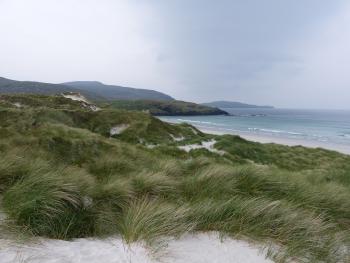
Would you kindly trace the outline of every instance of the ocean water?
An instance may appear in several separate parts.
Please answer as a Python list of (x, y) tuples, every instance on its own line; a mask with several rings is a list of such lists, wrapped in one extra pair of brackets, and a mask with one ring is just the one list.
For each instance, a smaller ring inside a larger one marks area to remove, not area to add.
[(204, 130), (215, 131), (234, 134), (242, 134), (258, 136), (267, 136), (271, 138), (275, 138), (301, 140), (312, 142), (316, 145), (319, 143), (325, 143), (346, 146), (350, 147), (350, 110), (310, 110), (288, 109), (223, 109), (231, 114), (231, 116), (169, 116), (161, 117), (162, 120), (175, 123), (186, 122)]

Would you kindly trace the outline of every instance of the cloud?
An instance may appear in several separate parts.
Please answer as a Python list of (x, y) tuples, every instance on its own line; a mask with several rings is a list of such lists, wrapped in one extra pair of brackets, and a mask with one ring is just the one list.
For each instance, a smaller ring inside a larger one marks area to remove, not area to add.
[(224, 0), (215, 2), (207, 0), (179, 0), (167, 1), (145, 0), (31, 0), (0, 0), (0, 59), (0, 72), (5, 77), (56, 82), (72, 80), (98, 80), (109, 83), (156, 89), (185, 100), (202, 101), (229, 99), (261, 104), (272, 104), (283, 107), (348, 107), (350, 92), (346, 87), (350, 83), (349, 70), (349, 45), (350, 33), (348, 29), (350, 10), (347, 0), (323, 1), (315, 0), (295, 1), (265, 0)]
[(294, 64), (289, 63), (284, 65), (278, 64), (266, 71), (261, 73), (257, 79), (258, 82), (270, 86), (270, 93), (268, 93), (270, 100), (274, 100), (274, 104), (289, 107), (324, 108), (349, 108), (348, 103), (350, 99), (350, 92), (349, 88), (350, 80), (350, 75), (348, 74), (350, 67), (350, 31), (347, 26), (350, 22), (350, 4), (345, 4), (335, 14), (319, 23), (309, 34), (302, 38), (295, 41), (290, 51), (299, 56), (300, 60)]
[[(158, 30), (163, 56), (168, 57), (163, 63), (162, 68), (166, 74), (178, 82), (177, 96), (181, 94), (186, 98), (201, 101), (214, 99), (219, 97), (260, 103), (275, 104), (279, 106), (301, 106), (298, 101), (290, 102), (286, 97), (286, 89), (280, 85), (285, 80), (293, 80), (306, 74), (308, 56), (303, 45), (310, 44), (310, 35), (315, 35), (314, 31), (322, 31), (329, 21), (338, 15), (339, 11), (345, 6), (343, 1), (325, 3), (321, 4), (317, 1), (306, 1), (301, 4), (295, 1), (224, 1), (217, 3), (210, 1), (172, 1), (172, 5), (165, 1), (156, 5), (158, 9), (158, 15), (163, 17), (163, 22)], [(291, 88), (287, 93), (293, 93), (298, 90)], [(318, 87), (313, 87), (316, 94)], [(310, 96), (306, 96), (309, 101)]]
[(1, 0), (0, 5), (0, 33), (1, 37), (0, 46), (0, 71), (3, 76), (19, 79), (59, 82), (78, 79), (97, 80), (112, 83), (145, 87), (156, 87), (162, 80), (157, 73), (156, 62), (156, 43), (145, 35), (152, 12), (148, 6), (133, 5), (128, 1), (118, 1), (104, 0), (100, 1), (88, 0), (80, 1), (58, 0)]

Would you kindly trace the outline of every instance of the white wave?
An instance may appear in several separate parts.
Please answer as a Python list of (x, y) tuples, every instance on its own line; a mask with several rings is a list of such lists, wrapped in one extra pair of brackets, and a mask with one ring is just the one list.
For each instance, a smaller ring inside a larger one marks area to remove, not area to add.
[(206, 124), (216, 126), (224, 126), (226, 125), (222, 124), (206, 121), (193, 120), (181, 119), (177, 119), (177, 121), (182, 122), (196, 123), (201, 124)]
[(292, 131), (278, 130), (274, 129), (258, 128), (248, 128), (248, 130), (253, 131), (264, 132), (280, 134), (298, 135), (305, 135), (305, 134), (297, 132)]

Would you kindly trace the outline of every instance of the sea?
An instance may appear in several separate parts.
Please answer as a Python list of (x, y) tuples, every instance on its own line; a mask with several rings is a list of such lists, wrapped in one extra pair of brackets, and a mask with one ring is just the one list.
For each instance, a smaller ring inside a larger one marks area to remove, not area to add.
[(164, 116), (160, 118), (165, 121), (175, 123), (185, 122), (195, 126), (201, 130), (210, 131), (221, 133), (267, 137), (273, 139), (275, 138), (277, 142), (281, 139), (293, 140), (297, 142), (308, 142), (316, 146), (333, 145), (333, 148), (341, 147), (350, 149), (350, 110), (318, 110), (263, 108), (227, 108), (223, 109), (231, 115), (228, 116), (221, 115), (219, 116)]

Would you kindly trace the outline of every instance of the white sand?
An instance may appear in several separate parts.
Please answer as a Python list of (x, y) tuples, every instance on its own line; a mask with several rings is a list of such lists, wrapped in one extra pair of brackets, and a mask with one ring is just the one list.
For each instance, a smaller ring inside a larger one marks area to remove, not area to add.
[(265, 258), (265, 254), (263, 250), (244, 241), (235, 240), (230, 238), (226, 238), (221, 241), (217, 233), (213, 232), (211, 233), (201, 233), (193, 235), (190, 235), (170, 243), (168, 249), (169, 250), (168, 255), (164, 257), (164, 262), (179, 263), (183, 263), (187, 262), (194, 263), (249, 263), (268, 263), (273, 261)]
[(206, 149), (209, 151), (216, 153), (220, 155), (224, 155), (225, 153), (226, 152), (217, 149), (213, 146), (218, 142), (215, 140), (212, 140), (208, 141), (204, 141), (200, 143), (202, 144), (194, 144), (188, 145), (178, 146), (178, 148), (184, 150), (184, 151), (189, 152), (192, 150), (199, 149)]
[(78, 101), (82, 102), (83, 106), (90, 109), (90, 110), (94, 111), (98, 111), (101, 109), (95, 105), (90, 103), (84, 96), (79, 93), (62, 93), (61, 95), (66, 98), (76, 101)]
[(102, 240), (86, 239), (77, 239), (73, 241), (64, 241), (43, 239), (41, 244), (26, 246), (16, 246), (8, 244), (4, 240), (0, 240), (0, 263), (24, 262), (41, 263), (68, 263), (72, 262), (83, 263), (160, 263), (247, 263), (269, 263), (273, 261), (266, 259), (261, 249), (244, 241), (239, 241), (229, 238), (225, 238), (222, 242), (216, 233), (199, 233), (201, 234), (189, 235), (169, 242), (168, 246), (156, 254), (152, 254), (149, 249), (138, 243), (132, 244), (130, 247), (125, 245), (120, 238), (116, 237), (109, 239)]
[(129, 125), (127, 124), (119, 124), (121, 125), (117, 125), (111, 128), (110, 131), (110, 136), (117, 135), (121, 133), (129, 127)]
[(146, 144), (145, 146), (150, 149), (153, 149), (159, 145), (153, 144)]
[(170, 134), (170, 135), (174, 141), (179, 142), (179, 141), (183, 141), (185, 138), (186, 137), (180, 136), (181, 137), (176, 137), (172, 134)]
[(22, 106), (22, 104), (18, 102), (13, 103), (14, 106), (18, 108), (21, 108)]
[(78, 93), (66, 93), (62, 94), (63, 97), (76, 101), (80, 101), (82, 102), (89, 103), (87, 99), (82, 95)]

